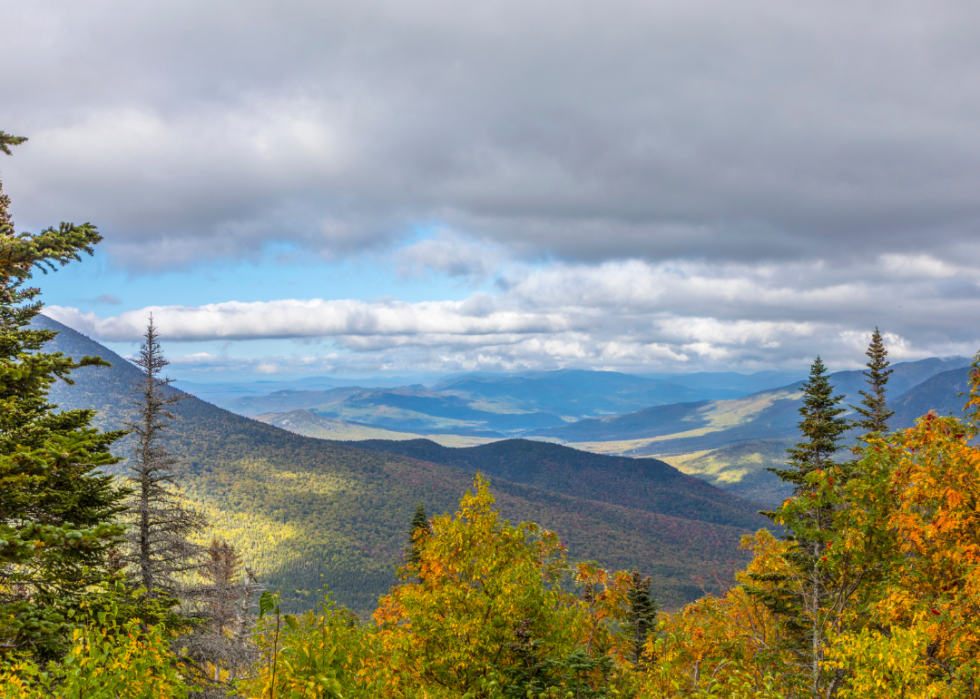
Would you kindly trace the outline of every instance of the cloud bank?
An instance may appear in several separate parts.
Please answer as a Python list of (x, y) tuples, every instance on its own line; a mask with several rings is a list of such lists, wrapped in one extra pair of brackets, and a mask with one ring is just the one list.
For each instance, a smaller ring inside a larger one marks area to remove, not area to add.
[[(980, 289), (972, 272), (948, 267), (929, 257), (899, 258), (891, 256), (881, 260), (879, 278), (859, 280), (825, 269), (821, 263), (726, 268), (700, 263), (607, 262), (601, 265), (559, 264), (503, 278), (496, 293), (476, 293), (462, 301), (426, 302), (290, 299), (262, 302), (150, 307), (104, 318), (69, 307), (48, 307), (45, 313), (102, 341), (138, 342), (151, 312), (166, 342), (235, 341), (286, 339), (330, 342), (326, 359), (297, 354), (291, 359), (261, 359), (269, 367), (292, 363), (293, 369), (381, 366), (397, 370), (536, 369), (577, 366), (642, 371), (732, 368), (751, 370), (775, 366), (806, 366), (816, 353), (840, 367), (861, 365), (871, 328), (880, 324), (895, 359), (975, 353), (976, 329), (960, 319), (980, 315)], [(936, 314), (937, 306), (956, 313)], [(945, 284), (934, 286), (938, 274)]]
[(176, 0), (165, 4), (102, 1), (26, 3), (3, 0), (0, 5), (8, 31), (0, 48), (0, 62), (19, 68), (4, 74), (3, 128), (32, 138), (4, 167), (21, 221), (33, 227), (62, 218), (100, 222), (115, 260), (135, 270), (190, 265), (208, 260), (257, 258), (271, 241), (287, 241), (329, 259), (391, 248), (419, 223), (435, 223), (506, 246), (514, 255), (594, 262), (614, 259), (752, 261), (844, 260), (921, 252), (926, 242), (935, 259), (980, 264), (980, 129), (980, 7), (970, 2), (771, 3), (759, 0), (672, 2), (570, 0), (559, 5), (512, 0), (474, 4), (427, 0), (410, 3), (327, 1)]

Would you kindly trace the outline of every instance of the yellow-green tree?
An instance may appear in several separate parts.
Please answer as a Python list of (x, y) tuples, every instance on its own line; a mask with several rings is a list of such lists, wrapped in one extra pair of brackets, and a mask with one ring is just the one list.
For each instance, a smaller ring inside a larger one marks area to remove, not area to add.
[[(549, 692), (573, 691), (579, 696), (602, 696), (617, 683), (616, 659), (628, 652), (625, 640), (613, 634), (610, 623), (624, 617), (631, 577), (625, 573), (612, 575), (591, 564), (569, 568), (558, 536), (527, 522), (514, 526), (501, 518), (485, 480), (477, 475), (473, 488), (462, 497), (459, 512), (434, 518), (431, 532), (421, 543), (418, 565), (410, 564), (401, 571), (402, 583), (381, 599), (375, 615), (381, 652), (371, 671), (384, 678), (387, 697), (436, 697), (549, 696)], [(580, 597), (565, 588), (576, 583), (584, 590)]]

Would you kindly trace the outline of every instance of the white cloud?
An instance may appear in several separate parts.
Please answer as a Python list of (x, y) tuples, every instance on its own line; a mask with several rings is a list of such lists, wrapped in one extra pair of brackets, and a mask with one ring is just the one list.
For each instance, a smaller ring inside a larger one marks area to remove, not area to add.
[[(289, 299), (263, 302), (231, 302), (193, 306), (156, 306), (105, 317), (68, 307), (48, 306), (47, 314), (102, 341), (138, 341), (151, 311), (165, 342), (239, 342), (237, 354), (247, 353), (247, 340), (290, 339), (307, 344), (324, 338), (333, 353), (329, 361), (305, 351), (302, 355), (248, 360), (255, 371), (352, 370), (369, 366), (383, 366), (405, 371), (448, 371), (477, 368), (508, 370), (565, 366), (614, 367), (631, 370), (730, 368), (745, 370), (805, 365), (818, 353), (837, 366), (860, 366), (870, 329), (881, 326), (896, 358), (975, 353), (980, 334), (972, 325), (950, 319), (980, 316), (980, 295), (964, 287), (956, 294), (938, 289), (928, 280), (869, 276), (857, 282), (821, 269), (820, 263), (789, 265), (778, 271), (701, 263), (651, 263), (634, 260), (593, 265), (556, 264), (538, 269), (513, 270), (503, 277), (497, 293), (475, 293), (462, 301), (434, 301)], [(232, 361), (225, 358), (203, 357), (208, 362)]]

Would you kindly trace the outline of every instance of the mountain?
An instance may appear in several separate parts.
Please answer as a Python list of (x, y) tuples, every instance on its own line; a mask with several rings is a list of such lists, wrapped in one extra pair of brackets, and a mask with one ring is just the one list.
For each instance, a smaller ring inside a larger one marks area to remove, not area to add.
[[(531, 437), (557, 441), (576, 448), (606, 454), (660, 458), (687, 473), (704, 478), (715, 485), (745, 497), (773, 504), (788, 496), (790, 489), (765, 469), (784, 465), (785, 449), (797, 441), (800, 403), (803, 381), (792, 385), (760, 392), (743, 398), (723, 401), (706, 401), (654, 407), (623, 415), (584, 420), (563, 426), (532, 432)], [(909, 427), (916, 418), (934, 408), (959, 411), (962, 400), (955, 397), (964, 385), (967, 357), (929, 359), (895, 364), (888, 385), (891, 405), (897, 415), (890, 421), (893, 427)], [(860, 401), (859, 392), (867, 387), (862, 371), (843, 371), (830, 375), (837, 392), (846, 396), (844, 405), (852, 405)], [(848, 438), (858, 436), (854, 430)]]
[[(398, 431), (423, 434), (454, 433), (488, 437), (523, 436), (535, 430), (561, 426), (585, 418), (622, 414), (653, 406), (741, 397), (791, 375), (769, 372), (751, 375), (705, 373), (663, 380), (609, 371), (560, 370), (511, 374), (474, 373), (451, 376), (429, 387), (418, 384), (389, 388), (345, 386), (313, 389), (313, 379), (310, 386), (281, 386), (273, 390), (242, 395), (219, 401), (220, 406), (244, 416), (270, 415), (300, 409), (309, 410), (326, 417)], [(228, 388), (207, 389), (208, 395), (229, 396)]]
[(962, 367), (931, 376), (890, 403), (890, 408), (896, 412), (892, 422), (897, 426), (906, 427), (913, 425), (916, 419), (933, 410), (939, 415), (951, 415), (962, 418), (966, 397), (959, 395), (969, 391), (968, 374)]
[(720, 399), (741, 397), (769, 389), (779, 388), (805, 379), (805, 373), (774, 371), (763, 371), (746, 375), (733, 372), (699, 372), (684, 374), (652, 374), (642, 375), (651, 378), (657, 378), (678, 385), (694, 389), (736, 392), (739, 395), (703, 397), (706, 399)]
[(479, 471), (490, 476), (555, 492), (695, 520), (754, 529), (766, 526), (769, 520), (757, 514), (758, 505), (748, 509), (744, 500), (709, 485), (704, 481), (685, 475), (662, 461), (605, 456), (548, 443), (516, 439), (465, 448), (448, 448), (426, 439), (404, 441), (370, 440), (356, 443), (361, 448), (402, 455), (429, 462), (455, 466), (472, 473)]
[[(336, 599), (359, 612), (367, 612), (394, 581), (393, 571), (405, 544), (405, 530), (417, 503), (424, 503), (431, 514), (452, 510), (471, 481), (473, 467), (441, 463), (300, 436), (229, 412), (189, 395), (179, 406), (170, 437), (171, 447), (186, 463), (185, 491), (192, 504), (209, 516), (213, 531), (233, 541), (271, 589), (281, 589), (288, 609), (311, 608), (322, 583), (328, 583)], [(737, 548), (740, 537), (750, 531), (754, 504), (726, 497), (701, 483), (675, 475), (665, 478), (675, 500), (688, 493), (687, 505), (659, 500), (653, 484), (644, 485), (650, 502), (634, 497), (635, 507), (537, 487), (536, 477), (520, 484), (496, 476), (491, 483), (504, 516), (513, 520), (532, 520), (559, 533), (573, 558), (592, 559), (615, 568), (638, 568), (653, 577), (656, 595), (670, 608), (702, 595), (700, 581), (711, 591), (715, 572), (747, 557)], [(51, 390), (51, 400), (65, 408), (90, 407), (100, 411), (97, 421), (102, 427), (116, 427), (130, 412), (129, 389), (140, 373), (129, 362), (77, 332), (42, 316), (35, 323), (60, 332), (46, 349), (74, 356), (99, 355), (113, 364), (112, 368), (89, 367), (73, 373), (74, 387), (60, 382)], [(549, 467), (573, 485), (580, 465), (573, 460)], [(726, 512), (709, 514), (704, 511), (713, 502), (729, 504)], [(579, 479), (588, 485), (600, 469), (593, 466)], [(655, 464), (650, 473), (672, 474), (668, 466)], [(561, 451), (566, 459), (575, 451)]]
[[(792, 385), (760, 392), (743, 398), (723, 401), (705, 401), (653, 407), (624, 415), (584, 420), (563, 426), (534, 431), (533, 436), (555, 438), (567, 443), (644, 441), (644, 448), (636, 449), (637, 455), (643, 455), (654, 448), (663, 455), (665, 449), (679, 453), (714, 448), (752, 439), (767, 439), (796, 436), (803, 381)], [(888, 388), (892, 396), (903, 394), (932, 376), (951, 370), (961, 370), (970, 363), (967, 358), (933, 359), (896, 364)], [(867, 387), (861, 371), (845, 371), (832, 374), (830, 378), (836, 392), (845, 395), (844, 405), (860, 402), (859, 391)], [(893, 420), (895, 427), (906, 426)]]
[[(304, 436), (339, 441), (382, 440), (411, 440), (421, 438), (419, 434), (392, 431), (368, 425), (324, 417), (311, 411), (299, 409), (288, 412), (257, 415), (253, 419)], [(428, 438), (440, 445), (454, 447), (466, 447), (494, 441), (494, 438), (475, 437), (446, 434), (444, 435), (429, 435)]]

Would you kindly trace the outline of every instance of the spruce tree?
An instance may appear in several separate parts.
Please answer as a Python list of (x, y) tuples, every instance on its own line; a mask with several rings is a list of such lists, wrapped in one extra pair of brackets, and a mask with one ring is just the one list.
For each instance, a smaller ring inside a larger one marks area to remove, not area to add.
[(405, 554), (405, 562), (414, 569), (417, 569), (421, 562), (421, 552), (425, 539), (431, 532), (431, 526), (428, 520), (426, 510), (422, 504), (417, 504), (416, 508), (409, 526)]
[(628, 608), (626, 617), (623, 627), (632, 651), (632, 660), (635, 666), (640, 664), (644, 646), (655, 626), (659, 608), (650, 591), (652, 580), (649, 576), (644, 578), (638, 570), (633, 569), (631, 576), (632, 585), (628, 593)]
[(798, 495), (807, 489), (806, 476), (812, 472), (823, 468), (832, 463), (832, 458), (841, 448), (841, 441), (851, 422), (839, 416), (847, 410), (840, 405), (844, 395), (835, 395), (823, 362), (818, 355), (813, 364), (808, 380), (803, 387), (803, 404), (799, 410), (803, 419), (797, 424), (805, 440), (786, 450), (789, 456), (787, 469), (769, 469), (785, 481), (794, 485), (794, 494)]
[[(9, 211), (10, 201), (0, 188), (0, 652), (27, 651), (42, 659), (56, 657), (62, 651), (71, 613), (113, 576), (110, 556), (123, 531), (116, 521), (125, 495), (101, 469), (118, 461), (108, 450), (123, 432), (101, 433), (89, 427), (95, 410), (60, 411), (46, 400), (50, 386), (58, 379), (71, 384), (70, 371), (85, 366), (107, 365), (98, 357), (84, 357), (78, 362), (59, 353), (45, 353), (42, 348), (58, 333), (28, 327), (40, 310), (39, 289), (24, 286), (36, 269), (48, 272), (90, 253), (101, 237), (94, 225), (64, 223), (36, 234), (16, 233)], [(9, 156), (11, 147), (27, 140), (0, 132), (0, 150)]]
[(191, 542), (189, 537), (202, 531), (206, 524), (205, 518), (185, 505), (181, 485), (180, 461), (171, 453), (166, 443), (167, 430), (175, 416), (172, 408), (185, 396), (169, 388), (172, 379), (162, 377), (161, 372), (168, 363), (161, 350), (155, 325), (151, 315), (135, 365), (142, 369), (143, 377), (133, 388), (133, 403), (138, 410), (138, 417), (125, 423), (135, 437), (127, 482), (133, 493), (129, 502), (129, 552), (127, 558), (134, 587), (142, 587), (144, 598), (157, 599), (166, 606), (173, 606), (192, 597), (193, 590), (188, 584), (188, 575), (202, 567), (202, 547)]
[(810, 375), (804, 386), (799, 427), (803, 440), (787, 450), (789, 456), (787, 469), (769, 469), (794, 486), (794, 496), (775, 512), (765, 513), (788, 530), (787, 539), (793, 544), (785, 556), (789, 574), (754, 576), (756, 582), (768, 582), (770, 586), (748, 588), (774, 613), (780, 616), (789, 635), (789, 643), (809, 678), (811, 697), (834, 697), (843, 676), (842, 671), (827, 670), (824, 665), (829, 630), (839, 626), (844, 606), (854, 588), (855, 581), (838, 579), (821, 566), (821, 551), (830, 539), (834, 512), (831, 506), (823, 503), (819, 493), (820, 488), (810, 476), (832, 473), (840, 480), (844, 474), (832, 458), (842, 447), (841, 442), (851, 422), (841, 416), (843, 395), (836, 395), (819, 355), (812, 365)]
[(868, 370), (863, 372), (871, 391), (859, 391), (862, 397), (861, 406), (854, 406), (854, 410), (862, 417), (856, 424), (867, 433), (886, 433), (888, 429), (888, 420), (894, 415), (894, 411), (888, 410), (886, 400), (886, 386), (893, 369), (888, 368), (890, 363), (886, 358), (888, 353), (884, 346), (879, 329), (875, 327), (866, 355), (870, 358), (867, 364)]

